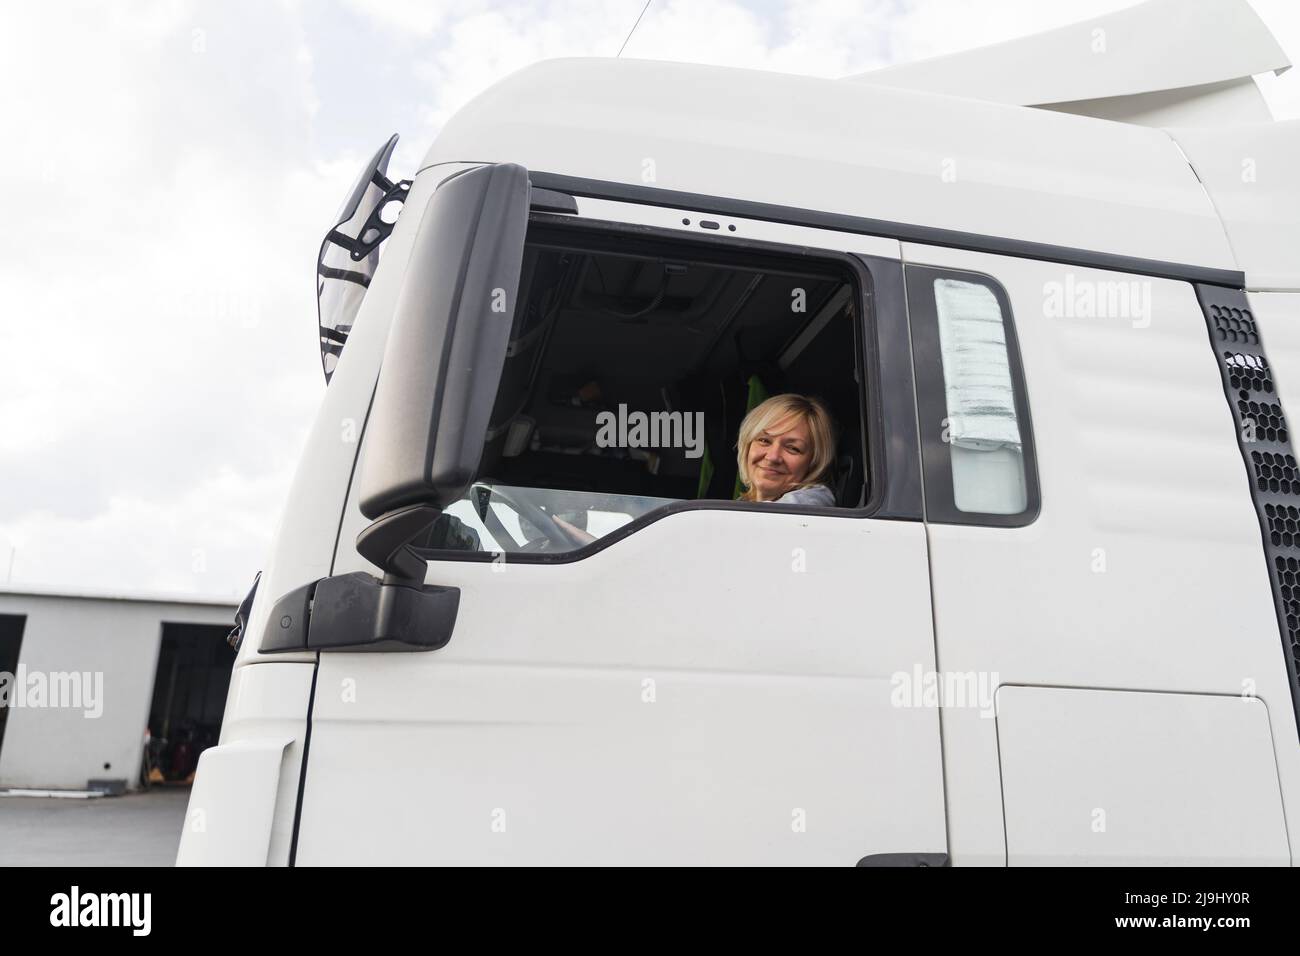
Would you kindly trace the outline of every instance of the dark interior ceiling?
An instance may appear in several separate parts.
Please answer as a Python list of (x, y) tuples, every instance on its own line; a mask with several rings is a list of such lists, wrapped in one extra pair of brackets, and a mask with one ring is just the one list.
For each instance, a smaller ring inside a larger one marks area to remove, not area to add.
[[(842, 283), (842, 279), (746, 270), (679, 259), (639, 258), (606, 254), (567, 253), (572, 256), (573, 284), (562, 300), (541, 367), (553, 375), (597, 373), (604, 379), (653, 382), (656, 388), (707, 370), (709, 366), (774, 360), (783, 345), (793, 337)], [(804, 312), (792, 311), (795, 288), (804, 290)]]

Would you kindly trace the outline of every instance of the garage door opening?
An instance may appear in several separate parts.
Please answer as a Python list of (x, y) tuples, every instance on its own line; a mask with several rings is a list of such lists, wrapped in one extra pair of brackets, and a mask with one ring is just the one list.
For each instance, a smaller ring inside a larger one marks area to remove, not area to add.
[[(16, 673), (25, 622), (25, 615), (0, 615), (0, 673), (12, 675)], [(7, 704), (0, 707), (0, 749), (2, 751), (6, 719), (9, 709)]]
[(149, 739), (142, 775), (144, 786), (164, 784), (184, 785), (192, 782), (200, 753), (218, 742), (235, 653), (226, 640), (228, 627), (164, 622), (148, 727)]

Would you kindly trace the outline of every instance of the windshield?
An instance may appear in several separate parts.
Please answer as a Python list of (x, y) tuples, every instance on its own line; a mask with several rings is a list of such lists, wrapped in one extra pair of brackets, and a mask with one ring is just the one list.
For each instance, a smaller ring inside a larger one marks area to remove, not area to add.
[(458, 501), (449, 506), (424, 538), (415, 542), (418, 550), (453, 550), (495, 553), (560, 553), (578, 550), (657, 508), (676, 503), (677, 499), (577, 491), (532, 488), (477, 482)]

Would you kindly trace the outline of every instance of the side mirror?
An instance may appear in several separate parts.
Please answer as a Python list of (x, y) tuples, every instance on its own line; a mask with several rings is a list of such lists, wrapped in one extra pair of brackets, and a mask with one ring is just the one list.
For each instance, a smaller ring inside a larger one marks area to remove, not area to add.
[(467, 490), (479, 466), (513, 324), (529, 209), (528, 171), (518, 165), (500, 164), (474, 168), (444, 181), (435, 192), (416, 233), (404, 283), (398, 297), (367, 427), (359, 481), (361, 511), (374, 522), (358, 539), (358, 549), (398, 583), (422, 582), (425, 564), (406, 544)]

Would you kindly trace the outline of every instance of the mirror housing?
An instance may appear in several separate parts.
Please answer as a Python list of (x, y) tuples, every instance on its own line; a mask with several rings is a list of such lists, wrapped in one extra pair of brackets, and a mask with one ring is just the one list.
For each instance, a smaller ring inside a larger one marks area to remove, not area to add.
[[(438, 186), (417, 229), (405, 278), (396, 305), (366, 430), (359, 482), (360, 510), (375, 523), (357, 541), (362, 554), (392, 575), (409, 581), (419, 560), (404, 546), (445, 508), (462, 496), (477, 474), (513, 324), (529, 209), (528, 171), (514, 163), (477, 167), (453, 176)], [(394, 534), (405, 541), (394, 548)]]

